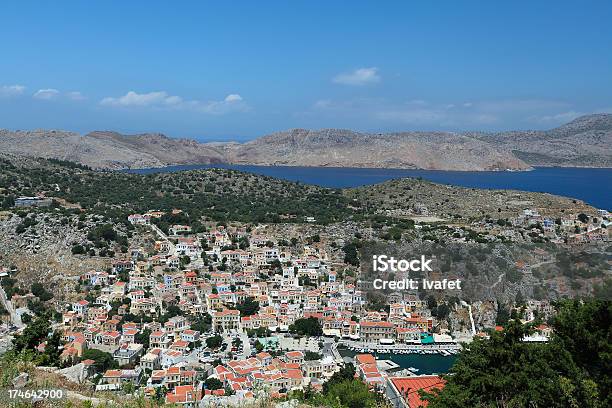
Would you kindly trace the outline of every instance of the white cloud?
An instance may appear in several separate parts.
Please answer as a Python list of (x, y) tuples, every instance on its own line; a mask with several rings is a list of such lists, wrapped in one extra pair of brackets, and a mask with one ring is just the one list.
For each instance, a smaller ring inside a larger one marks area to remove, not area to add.
[(572, 111), (570, 111), (549, 115), (544, 115), (539, 117), (532, 118), (540, 122), (547, 123), (564, 123), (569, 122), (578, 117), (585, 114), (581, 112)]
[(5, 86), (0, 86), (0, 97), (6, 97), (17, 96), (23, 94), (25, 90), (25, 86), (19, 85), (3, 85)]
[(220, 101), (212, 101), (186, 100), (179, 96), (171, 95), (164, 91), (158, 91), (140, 94), (134, 91), (130, 91), (126, 94), (119, 97), (108, 97), (104, 98), (100, 101), (100, 105), (120, 107), (146, 107), (160, 109), (188, 110), (210, 114), (222, 114), (234, 111), (247, 111), (248, 107), (239, 94), (230, 94)]
[(348, 73), (342, 73), (333, 78), (333, 82), (346, 85), (359, 86), (369, 84), (378, 83), (381, 79), (378, 73), (378, 69), (375, 67), (368, 68), (360, 68)]
[(557, 110), (569, 107), (569, 104), (565, 102), (553, 100), (533, 99), (507, 99), (503, 100), (483, 101), (474, 103), (469, 106), (479, 110), (490, 112), (496, 112), (507, 113), (516, 112), (514, 113), (545, 111)]
[(107, 97), (101, 100), (101, 105), (116, 106), (145, 106), (168, 105), (175, 105), (183, 100), (177, 96), (171, 96), (163, 91), (159, 91), (140, 94), (133, 91), (129, 91), (125, 95), (118, 97)]
[(332, 102), (330, 100), (326, 99), (322, 100), (319, 100), (315, 102), (313, 106), (314, 106), (315, 109), (325, 109), (331, 106), (332, 104)]
[(242, 97), (238, 94), (229, 94), (221, 101), (191, 101), (186, 104), (186, 107), (199, 112), (216, 115), (225, 114), (230, 112), (247, 111), (251, 108), (244, 102)]
[(456, 127), (454, 126), (459, 126), (488, 125), (497, 122), (499, 118), (496, 114), (480, 110), (474, 111), (459, 107), (453, 103), (437, 104), (431, 103), (421, 100), (411, 100), (406, 103), (397, 105), (390, 103), (380, 107), (375, 111), (374, 116), (377, 119), (388, 122), (395, 122), (405, 124)]
[(74, 101), (78, 101), (86, 99), (85, 96), (83, 96), (81, 92), (77, 91), (71, 91), (66, 94), (66, 96), (70, 99)]
[(237, 94), (230, 94), (223, 100), (226, 102), (234, 102), (241, 101), (243, 100), (241, 96)]
[(54, 99), (60, 95), (60, 93), (57, 89), (49, 88), (47, 89), (40, 89), (35, 93), (33, 95), (34, 98), (44, 100), (50, 100)]
[(400, 103), (381, 98), (360, 98), (351, 100), (337, 101), (323, 99), (315, 102), (311, 112), (316, 112), (320, 115), (325, 115), (331, 118), (355, 118), (367, 120), (387, 126), (394, 124), (398, 126), (413, 126), (424, 129), (433, 129), (441, 127), (462, 128), (460, 127), (470, 128), (474, 126), (491, 125), (499, 122), (501, 118), (498, 114), (479, 109), (472, 109), (456, 103), (435, 103), (420, 99), (415, 99)]
[[(570, 103), (564, 101), (540, 99), (508, 99), (461, 102), (453, 101), (436, 102), (417, 99), (400, 102), (384, 98), (353, 98), (355, 99), (338, 100), (322, 99), (315, 102), (308, 111), (299, 113), (305, 117), (315, 115), (332, 121), (343, 120), (354, 120), (363, 121), (380, 126), (396, 126), (409, 129), (416, 128), (429, 130), (442, 128), (462, 130), (497, 130), (547, 128), (568, 122), (586, 113), (573, 107)], [(599, 109), (594, 112), (612, 111), (609, 109)]]

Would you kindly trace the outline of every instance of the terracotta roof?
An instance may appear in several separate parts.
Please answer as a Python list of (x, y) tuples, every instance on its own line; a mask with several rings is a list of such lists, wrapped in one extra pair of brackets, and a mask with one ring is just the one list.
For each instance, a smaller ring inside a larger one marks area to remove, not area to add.
[(121, 370), (107, 370), (104, 375), (104, 377), (120, 377), (121, 375)]
[(355, 360), (356, 360), (358, 364), (375, 364), (376, 362), (375, 358), (373, 355), (369, 354), (359, 354), (355, 356)]
[(166, 372), (167, 372), (168, 375), (179, 374), (180, 372), (180, 368), (178, 367), (169, 367)]
[(301, 370), (293, 369), (291, 369), (286, 371), (286, 377), (292, 379), (300, 379), (303, 377), (302, 374)]
[(440, 389), (444, 387), (445, 381), (441, 377), (433, 375), (429, 375), (425, 376), (405, 377), (399, 377), (391, 378), (392, 383), (404, 399), (407, 404), (410, 408), (427, 406), (427, 401), (422, 401), (417, 390), (421, 389), (430, 392), (434, 389)]

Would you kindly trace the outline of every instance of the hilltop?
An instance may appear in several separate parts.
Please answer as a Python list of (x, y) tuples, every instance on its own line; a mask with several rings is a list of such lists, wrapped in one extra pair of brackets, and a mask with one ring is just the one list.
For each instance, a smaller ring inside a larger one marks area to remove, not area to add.
[(533, 166), (603, 167), (612, 167), (612, 114), (596, 114), (580, 117), (562, 126), (546, 131), (520, 132), (504, 132), (491, 135), (480, 135), (479, 140), (485, 141), (499, 149), (512, 152), (516, 157)]
[(612, 114), (599, 114), (581, 117), (563, 126), (545, 131), (518, 131), (491, 133), (471, 132), (420, 132), (364, 133), (341, 129), (329, 129), (317, 130), (295, 129), (264, 136), (245, 143), (201, 143), (193, 140), (172, 138), (156, 133), (128, 135), (107, 131), (95, 131), (85, 135), (59, 130), (16, 131), (0, 130), (0, 151), (23, 156), (52, 158), (77, 162), (96, 169), (117, 169), (159, 167), (174, 165), (223, 163), (265, 165), (391, 168), (474, 171), (493, 170), (525, 170), (533, 166), (565, 166), (612, 167)]
[(172, 164), (205, 164), (216, 163), (224, 161), (223, 157), (215, 148), (187, 139), (175, 139), (159, 134), (142, 134), (127, 136), (114, 132), (106, 132), (96, 131), (83, 136), (77, 133), (58, 130), (10, 131), (0, 129), (0, 151), (7, 153), (23, 156), (49, 158), (72, 161), (97, 169), (116, 169), (162, 167)]
[(478, 189), (439, 184), (424, 180), (409, 178), (404, 178), (387, 181), (383, 183), (344, 190), (345, 196), (361, 203), (367, 203), (368, 207), (383, 212), (388, 210), (431, 213), (448, 220), (459, 219), (478, 219), (483, 217), (504, 218), (514, 217), (526, 208), (537, 208), (541, 214), (555, 218), (565, 213), (582, 212), (590, 214), (596, 214), (595, 209), (579, 200), (543, 193), (509, 190)]

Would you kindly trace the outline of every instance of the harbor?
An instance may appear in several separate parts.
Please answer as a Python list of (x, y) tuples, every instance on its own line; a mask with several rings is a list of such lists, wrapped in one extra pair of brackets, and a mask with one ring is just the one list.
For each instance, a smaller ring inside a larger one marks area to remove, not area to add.
[(444, 356), (458, 355), (461, 350), (461, 345), (456, 343), (444, 343), (440, 344), (436, 343), (426, 344), (419, 343), (411, 344), (388, 344), (370, 343), (351, 341), (343, 341), (339, 347), (347, 350), (358, 353), (396, 354), (421, 354), (425, 355), (430, 354), (438, 354)]
[[(427, 354), (401, 354), (379, 353), (375, 351), (367, 354), (371, 354), (376, 358), (376, 362), (381, 372), (385, 372), (392, 376), (408, 376), (421, 375), (442, 374), (448, 372), (457, 359), (457, 355)], [(345, 362), (353, 363), (355, 356), (363, 353), (353, 351), (346, 349), (339, 350)]]

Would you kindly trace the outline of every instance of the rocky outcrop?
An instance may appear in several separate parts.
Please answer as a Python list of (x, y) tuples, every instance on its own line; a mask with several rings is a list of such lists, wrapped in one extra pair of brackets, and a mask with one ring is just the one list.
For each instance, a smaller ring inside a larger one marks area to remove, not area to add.
[(560, 127), (546, 131), (506, 132), (494, 134), (485, 134), (476, 136), (479, 140), (491, 144), (498, 149), (513, 153), (516, 157), (533, 166), (601, 167), (612, 167), (612, 114), (594, 114), (580, 117)]

